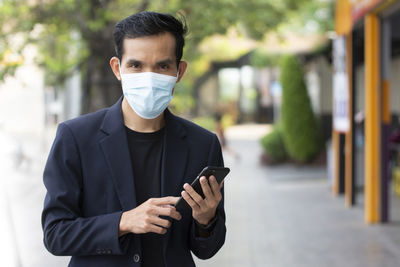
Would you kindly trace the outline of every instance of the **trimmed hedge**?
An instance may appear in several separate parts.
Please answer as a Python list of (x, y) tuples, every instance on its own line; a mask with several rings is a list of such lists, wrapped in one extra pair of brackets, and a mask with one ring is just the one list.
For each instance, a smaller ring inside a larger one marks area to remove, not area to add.
[(287, 157), (287, 153), (285, 147), (285, 146), (280, 128), (275, 128), (274, 130), (263, 137), (260, 141), (263, 147), (265, 152), (270, 158), (273, 162), (280, 162), (284, 161)]
[(284, 143), (290, 157), (296, 161), (303, 163), (311, 161), (321, 150), (322, 144), (320, 130), (316, 118), (313, 113), (305, 82), (302, 68), (298, 60), (295, 56), (284, 56), (281, 62), (281, 75), (280, 79), (282, 86), (281, 126)]

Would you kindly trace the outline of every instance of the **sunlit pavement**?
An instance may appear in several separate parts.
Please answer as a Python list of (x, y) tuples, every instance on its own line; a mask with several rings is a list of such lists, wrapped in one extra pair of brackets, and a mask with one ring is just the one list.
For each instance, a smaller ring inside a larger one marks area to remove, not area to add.
[[(269, 266), (276, 267), (282, 266), (349, 267), (367, 266), (392, 267), (400, 266), (400, 224), (366, 226), (363, 221), (363, 208), (360, 206), (350, 209), (345, 208), (343, 198), (336, 198), (331, 195), (325, 168), (319, 167), (298, 167), (291, 165), (264, 167), (259, 164), (259, 158), (262, 151), (258, 141), (259, 137), (270, 129), (268, 126), (247, 125), (232, 127), (227, 133), (230, 148), (241, 155), (238, 162), (231, 153), (225, 153), (225, 164), (233, 170), (226, 180), (225, 192), (228, 231), (225, 245), (214, 258), (206, 261), (196, 260), (199, 267)], [(42, 181), (42, 171), (49, 147), (48, 140), (26, 139), (26, 159), (17, 170), (9, 153), (3, 148), (2, 152), (8, 161), (1, 161), (1, 190), (0, 207), (3, 215), (0, 224), (0, 260), (0, 266), (48, 267), (68, 265), (69, 257), (54, 257), (43, 248), (40, 218), (45, 191)], [(0, 145), (8, 144), (12, 146), (9, 138), (0, 135)]]

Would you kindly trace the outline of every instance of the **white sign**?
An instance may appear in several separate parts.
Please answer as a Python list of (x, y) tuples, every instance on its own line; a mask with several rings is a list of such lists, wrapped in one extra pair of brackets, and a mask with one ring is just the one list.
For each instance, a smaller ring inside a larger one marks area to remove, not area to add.
[(334, 129), (339, 132), (347, 132), (350, 128), (349, 114), (348, 105), (349, 98), (348, 91), (348, 83), (347, 74), (342, 72), (334, 73), (333, 82), (333, 95), (334, 103), (333, 109)]
[(346, 46), (344, 37), (340, 37), (334, 40), (333, 49), (334, 65), (333, 88), (333, 126), (336, 131), (341, 132), (346, 132), (350, 129), (349, 112), (349, 97), (348, 78), (346, 70)]

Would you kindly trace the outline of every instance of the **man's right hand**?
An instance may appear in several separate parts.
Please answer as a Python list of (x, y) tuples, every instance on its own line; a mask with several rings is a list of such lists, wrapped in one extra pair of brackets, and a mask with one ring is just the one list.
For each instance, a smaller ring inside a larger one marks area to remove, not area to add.
[(171, 222), (165, 219), (160, 218), (159, 216), (165, 216), (170, 217), (176, 220), (180, 220), (181, 216), (179, 212), (178, 213), (173, 205), (178, 201), (179, 197), (165, 197), (163, 198), (152, 198), (143, 203), (139, 206), (131, 210), (122, 213), (119, 228), (119, 237), (128, 233), (142, 234), (145, 233), (152, 232), (160, 234), (164, 234), (168, 231), (166, 229), (171, 226)]

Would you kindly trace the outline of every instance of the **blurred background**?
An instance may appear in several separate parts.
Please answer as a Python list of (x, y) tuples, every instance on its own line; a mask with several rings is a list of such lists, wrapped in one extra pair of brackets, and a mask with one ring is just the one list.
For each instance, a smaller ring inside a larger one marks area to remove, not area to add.
[(138, 11), (151, 10), (185, 17), (189, 28), (183, 58), (189, 65), (185, 78), (177, 84), (170, 108), (173, 112), (217, 133), (223, 148), (225, 163), (232, 171), (225, 182), (225, 191), (228, 233), (225, 245), (215, 257), (207, 261), (195, 260), (201, 266), (400, 266), (400, 86), (400, 36), (396, 28), (400, 25), (400, 1), (392, 0), (196, 0), (0, 0), (0, 209), (0, 266), (66, 266), (70, 258), (52, 256), (43, 246), (40, 218), (45, 192), (42, 180), (43, 170), (58, 123), (111, 105), (121, 96), (121, 89), (109, 66), (109, 59), (115, 55), (112, 34), (116, 22)]

